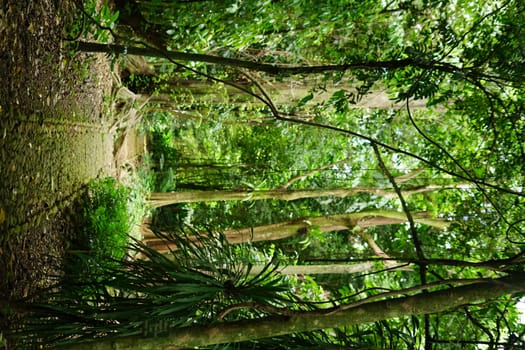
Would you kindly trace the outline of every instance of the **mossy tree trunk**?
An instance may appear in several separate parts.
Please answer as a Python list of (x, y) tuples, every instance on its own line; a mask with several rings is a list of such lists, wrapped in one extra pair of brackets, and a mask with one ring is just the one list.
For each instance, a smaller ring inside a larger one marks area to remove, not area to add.
[[(308, 234), (308, 230), (314, 227), (322, 232), (330, 232), (344, 230), (353, 229), (357, 226), (364, 228), (382, 225), (389, 225), (407, 222), (406, 214), (402, 212), (381, 210), (354, 213), (304, 218), (300, 220), (293, 220), (250, 228), (238, 229), (232, 229), (222, 232), (230, 244), (262, 241), (277, 240), (300, 235)], [(144, 239), (144, 243), (150, 247), (160, 252), (165, 252), (178, 249), (173, 244), (169, 243), (162, 239), (157, 237), (154, 233), (147, 225), (143, 225), (141, 229)], [(437, 228), (441, 230), (448, 226), (450, 222), (430, 218), (426, 217), (425, 213), (415, 213), (413, 221)]]
[[(248, 190), (202, 191), (173, 192), (161, 193), (152, 193), (149, 198), (150, 206), (157, 207), (180, 203), (189, 203), (219, 201), (229, 201), (240, 200), (242, 201), (271, 199), (288, 201), (307, 198), (330, 197), (345, 197), (363, 193), (373, 194), (387, 198), (393, 198), (397, 196), (394, 191), (377, 188), (367, 187), (356, 187), (352, 188), (316, 189), (292, 190), (283, 189), (263, 190)], [(417, 193), (430, 192), (441, 189), (452, 188), (463, 188), (462, 185), (458, 186), (442, 186), (428, 185), (401, 192), (405, 197)]]

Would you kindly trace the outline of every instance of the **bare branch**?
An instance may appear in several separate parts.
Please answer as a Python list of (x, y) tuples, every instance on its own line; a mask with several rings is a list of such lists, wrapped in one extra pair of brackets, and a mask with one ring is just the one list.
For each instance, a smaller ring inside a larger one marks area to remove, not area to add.
[(403, 183), (408, 181), (416, 177), (420, 174), (424, 172), (425, 170), (424, 168), (420, 168), (408, 173), (397, 177), (396, 176), (395, 181), (398, 183)]
[(401, 203), (403, 210), (407, 217), (410, 226), (410, 230), (414, 243), (417, 255), (420, 260), (424, 260), (425, 258), (422, 250), (421, 243), (415, 224), (414, 219), (410, 211), (402, 193), (400, 189), (395, 180), (383, 161), (378, 147), (376, 144), (372, 144), (379, 165), (389, 180), (393, 187)]
[(299, 176), (295, 177), (291, 179), (280, 187), (281, 189), (286, 190), (289, 186), (298, 181), (301, 181), (312, 175), (313, 175), (322, 171), (330, 168), (334, 166), (334, 165), (346, 163), (349, 160), (345, 159), (344, 159), (337, 162), (329, 164), (323, 166), (309, 171)]
[(353, 231), (359, 235), (363, 240), (367, 242), (368, 246), (371, 248), (375, 255), (387, 259), (385, 262), (385, 269), (398, 269), (401, 265), (403, 268), (403, 270), (412, 270), (412, 268), (403, 264), (403, 263), (395, 261), (379, 247), (373, 238), (367, 230), (360, 227), (356, 226)]

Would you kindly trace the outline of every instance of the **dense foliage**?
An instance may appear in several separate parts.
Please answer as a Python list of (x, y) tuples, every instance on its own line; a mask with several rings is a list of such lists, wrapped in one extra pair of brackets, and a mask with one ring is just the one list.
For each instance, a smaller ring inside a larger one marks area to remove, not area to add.
[[(319, 308), (367, 301), (416, 288), (434, 290), (467, 279), (492, 279), (523, 270), (525, 157), (524, 71), (525, 51), (525, 4), (516, 0), (498, 2), (450, 0), (398, 1), (314, 1), (309, 0), (153, 1), (115, 2), (120, 15), (113, 34), (117, 41), (153, 56), (140, 67), (125, 65), (123, 82), (144, 102), (142, 128), (151, 135), (150, 147), (157, 192), (248, 193), (244, 201), (204, 201), (200, 203), (177, 203), (158, 209), (152, 224), (167, 232), (186, 224), (220, 230), (250, 228), (252, 237), (272, 224), (283, 227), (295, 222), (305, 224), (286, 240), (258, 243), (254, 255), (265, 264), (268, 256), (278, 256), (282, 264), (310, 265), (324, 263), (328, 272), (337, 264), (375, 263), (357, 274), (287, 277), (302, 300), (320, 302)], [(402, 349), (475, 349), (480, 347), (516, 349), (523, 345), (525, 330), (515, 306), (521, 294), (428, 315), (397, 318), (332, 330), (306, 337), (290, 337), (275, 347), (255, 341), (250, 346), (272, 348), (300, 348), (308, 340), (326, 345)], [(180, 326), (197, 316), (206, 316), (203, 323), (216, 321), (216, 293), (222, 293), (232, 280), (213, 280), (218, 272), (199, 274), (217, 261), (203, 255), (186, 257), (181, 266), (196, 258), (199, 278), (206, 285), (196, 301), (197, 291), (186, 298), (193, 303), (187, 320), (169, 326)], [(282, 201), (278, 194), (302, 190), (325, 190), (354, 189), (353, 194), (339, 197), (332, 194)], [(316, 227), (310, 223), (311, 218), (371, 212), (348, 222)], [(256, 200), (248, 195), (277, 189), (272, 199)], [(170, 54), (177, 51), (201, 55), (185, 56), (191, 62), (180, 63)], [(252, 313), (231, 314), (231, 320), (263, 317)], [(404, 213), (402, 222), (392, 219), (388, 212)], [(123, 52), (120, 46), (103, 47), (108, 53)], [(166, 262), (160, 254), (148, 253), (162, 265)], [(199, 309), (200, 305), (213, 305), (214, 312)]]
[(85, 250), (98, 256), (109, 256), (115, 259), (121, 259), (126, 252), (124, 247), (126, 246), (128, 238), (128, 233), (131, 229), (132, 222), (128, 212), (128, 199), (130, 196), (130, 190), (122, 185), (117, 184), (116, 180), (110, 178), (106, 178), (98, 181), (91, 180), (80, 204), (83, 208), (83, 221), (80, 225), (82, 231), (78, 240), (80, 245), (77, 248)]
[[(282, 276), (274, 273), (277, 266), (269, 262), (260, 273), (251, 274), (249, 247), (229, 245), (224, 236), (211, 233), (201, 234), (188, 230), (188, 232), (162, 237), (180, 247), (166, 256), (138, 242), (127, 246), (132, 254), (140, 256), (140, 259), (129, 259), (118, 261), (109, 259), (97, 268), (84, 271), (82, 281), (70, 276), (65, 277), (66, 284), (62, 290), (53, 289), (46, 292), (47, 301), (43, 304), (34, 303), (26, 316), (25, 322), (11, 330), (10, 337), (18, 339), (20, 347), (38, 343), (55, 346), (82, 341), (93, 341), (103, 336), (119, 337), (142, 334), (151, 337), (157, 337), (167, 332), (170, 328), (207, 323), (218, 317), (225, 320), (242, 317), (256, 317), (266, 314), (265, 306), (274, 309), (293, 304), (294, 298)], [(258, 305), (228, 309), (233, 305), (247, 303)]]

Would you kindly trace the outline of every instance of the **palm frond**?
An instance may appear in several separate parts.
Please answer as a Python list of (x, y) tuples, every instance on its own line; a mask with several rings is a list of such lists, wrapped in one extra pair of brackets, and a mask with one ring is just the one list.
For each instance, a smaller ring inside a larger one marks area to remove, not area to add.
[[(179, 247), (165, 255), (160, 253), (138, 241), (134, 241), (130, 248), (139, 259), (114, 260), (90, 271), (97, 271), (92, 275), (84, 273), (81, 279), (65, 276), (61, 285), (47, 292), (45, 302), (30, 305), (31, 310), (20, 325), (10, 332), (10, 336), (46, 344), (60, 344), (92, 340), (106, 336), (124, 336), (140, 334), (157, 336), (160, 324), (162, 329), (213, 322), (221, 311), (230, 306), (248, 302), (289, 308), (295, 303), (284, 278), (276, 272), (277, 265), (271, 260), (259, 274), (252, 275), (249, 260), (250, 246), (231, 246), (222, 234), (213, 232), (199, 233), (189, 227), (182, 231), (168, 234), (157, 233), (159, 237)], [(228, 319), (238, 319), (244, 317), (256, 317), (265, 313), (255, 310), (240, 310), (228, 314)]]

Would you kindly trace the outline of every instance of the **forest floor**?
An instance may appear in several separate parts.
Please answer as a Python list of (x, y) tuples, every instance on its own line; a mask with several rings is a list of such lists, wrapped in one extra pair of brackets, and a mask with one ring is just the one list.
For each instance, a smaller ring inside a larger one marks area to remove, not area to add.
[(114, 136), (109, 130), (111, 125), (111, 103), (107, 98), (112, 92), (113, 79), (108, 60), (102, 55), (72, 53), (69, 41), (63, 39), (67, 34), (66, 27), (75, 17), (75, 8), (72, 0), (2, 0), (0, 4), (0, 235), (0, 301), (32, 296), (51, 282), (47, 276), (54, 275), (65, 252), (67, 239), (74, 229), (72, 222), (76, 209), (74, 205), (76, 196), (91, 178), (115, 175)]

